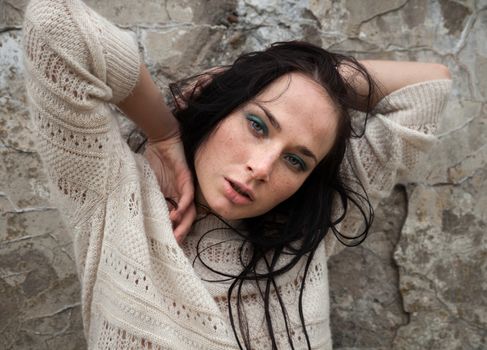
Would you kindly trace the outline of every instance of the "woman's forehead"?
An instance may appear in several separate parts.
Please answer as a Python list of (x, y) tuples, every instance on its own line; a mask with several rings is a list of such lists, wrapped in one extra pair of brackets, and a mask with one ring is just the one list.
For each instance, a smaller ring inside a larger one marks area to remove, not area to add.
[(338, 113), (335, 105), (324, 88), (310, 78), (303, 74), (297, 73), (291, 73), (280, 78), (274, 82), (256, 98), (253, 102), (267, 109), (275, 118), (284, 132), (290, 132), (301, 141), (310, 144), (319, 154), (326, 153), (332, 147), (335, 137), (338, 119)]

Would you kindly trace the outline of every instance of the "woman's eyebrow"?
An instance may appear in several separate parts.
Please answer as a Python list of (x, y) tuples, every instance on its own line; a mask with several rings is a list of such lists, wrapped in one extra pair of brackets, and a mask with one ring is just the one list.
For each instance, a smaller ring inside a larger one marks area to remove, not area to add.
[[(255, 105), (256, 105), (262, 110), (276, 130), (281, 131), (281, 127), (279, 123), (275, 117), (268, 109), (257, 102), (254, 101)], [(317, 165), (318, 161), (317, 158), (309, 148), (308, 147), (299, 145), (297, 148), (299, 152), (308, 157), (312, 158), (315, 162)]]
[(266, 108), (257, 102), (254, 102), (258, 107), (262, 109), (262, 110), (265, 114), (269, 120), (270, 122), (274, 127), (276, 129), (279, 131), (281, 131), (281, 127), (279, 123), (272, 113)]

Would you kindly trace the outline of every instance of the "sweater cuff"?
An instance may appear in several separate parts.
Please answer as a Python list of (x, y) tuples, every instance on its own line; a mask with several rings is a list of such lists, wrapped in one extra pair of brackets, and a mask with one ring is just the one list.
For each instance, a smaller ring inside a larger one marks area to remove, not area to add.
[(105, 55), (107, 71), (107, 85), (111, 87), (113, 92), (113, 96), (110, 102), (115, 104), (126, 98), (135, 87), (139, 77), (141, 62), (137, 45), (129, 33), (123, 31), (115, 27), (116, 28), (107, 28), (102, 39), (105, 43)]
[(135, 87), (139, 77), (142, 60), (139, 54), (137, 42), (128, 31), (122, 30), (94, 11), (88, 8), (91, 13), (99, 38), (102, 49), (106, 67), (106, 83), (112, 90), (112, 97), (109, 102), (116, 104), (126, 98)]
[(445, 107), (451, 90), (452, 81), (448, 79), (437, 80), (427, 81), (409, 85), (393, 92), (381, 99), (374, 109), (372, 114), (388, 114), (402, 110), (414, 109), (415, 113), (413, 115), (409, 114), (404, 114), (405, 121), (397, 120), (402, 125), (415, 124), (436, 123), (440, 114)]

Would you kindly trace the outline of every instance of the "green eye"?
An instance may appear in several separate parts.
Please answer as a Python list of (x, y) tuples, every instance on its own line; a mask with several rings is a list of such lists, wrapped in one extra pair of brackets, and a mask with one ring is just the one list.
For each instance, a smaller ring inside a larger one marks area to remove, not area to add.
[(290, 164), (290, 166), (301, 171), (305, 171), (307, 168), (307, 167), (304, 161), (299, 157), (291, 154), (286, 154), (285, 157), (286, 161)]
[(264, 136), (268, 134), (268, 129), (266, 125), (262, 120), (262, 119), (257, 116), (252, 114), (248, 114), (245, 118), (249, 121), (249, 125), (253, 132), (259, 135), (263, 135)]

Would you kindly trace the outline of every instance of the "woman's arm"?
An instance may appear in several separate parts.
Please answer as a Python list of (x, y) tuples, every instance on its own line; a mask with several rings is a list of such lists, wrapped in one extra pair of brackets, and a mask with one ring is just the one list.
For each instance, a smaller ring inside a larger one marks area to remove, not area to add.
[[(438, 120), (447, 102), (451, 86), (449, 70), (444, 65), (433, 63), (379, 61), (361, 61), (380, 88), (373, 96), (369, 110), (371, 114), (362, 137), (350, 139), (341, 169), (342, 178), (359, 193), (363, 193), (362, 188), (356, 186), (356, 179), (360, 180), (371, 204), (375, 208), (381, 199), (389, 195), (394, 185), (418, 180), (417, 169), (421, 166), (425, 153), (436, 143), (433, 134), (438, 124)], [(351, 235), (360, 231), (363, 220), (356, 207), (351, 206), (344, 221), (340, 225), (339, 231)], [(368, 94), (368, 85), (365, 80), (359, 78), (341, 67), (347, 79), (354, 79), (361, 95)], [(337, 254), (344, 246), (336, 243), (333, 235), (329, 235), (326, 242), (328, 255)], [(363, 122), (365, 113), (358, 111), (352, 111), (352, 121), (357, 120), (360, 129), (364, 127)]]
[[(367, 70), (377, 85), (378, 89), (375, 88), (369, 108), (373, 108), (382, 98), (404, 87), (418, 83), (428, 81), (446, 79), (451, 79), (450, 73), (447, 67), (441, 64), (435, 63), (396, 61), (366, 60), (360, 62)], [(369, 91), (369, 84), (363, 77), (358, 75), (355, 70), (347, 66), (340, 66), (340, 73), (348, 80), (352, 79), (360, 95), (367, 96)], [(366, 108), (366, 100), (362, 103), (364, 111)]]
[(96, 205), (106, 200), (114, 162), (113, 149), (121, 143), (119, 134), (115, 127), (108, 103), (115, 103), (127, 96), (136, 84), (140, 66), (138, 48), (131, 36), (103, 20), (80, 1), (32, 0), (26, 8), (23, 29), (23, 40), (26, 89), (31, 119), (31, 126), (52, 187), (51, 196), (59, 206), (68, 223), (73, 226), (90, 216)]
[(164, 102), (164, 99), (159, 89), (153, 81), (148, 70), (143, 63), (140, 68), (140, 72), (139, 79), (133, 91), (122, 101), (116, 105), (124, 112), (124, 114), (136, 123), (142, 130), (148, 138), (149, 142), (153, 143), (159, 141), (168, 139), (178, 134), (179, 130), (177, 121), (174, 117), (169, 109)]
[(149, 141), (145, 154), (156, 176), (165, 197), (170, 198), (169, 205), (176, 202), (177, 206), (171, 208), (170, 215), (176, 239), (181, 242), (189, 231), (196, 215), (196, 211), (193, 203), (194, 195), (194, 188), (191, 174), (186, 162), (183, 146), (180, 140), (178, 123), (167, 106), (159, 89), (153, 81), (146, 66), (142, 63), (138, 81), (133, 92), (117, 105), (120, 109), (143, 130)]
[[(421, 155), (431, 148), (435, 141), (433, 134), (437, 127), (439, 116), (445, 107), (451, 87), (450, 74), (446, 66), (436, 63), (381, 61), (372, 60), (361, 62), (379, 87), (373, 91), (371, 104), (368, 111), (371, 115), (366, 125), (363, 137), (351, 139), (344, 167), (349, 163), (360, 180), (369, 192), (373, 192), (382, 197), (388, 194), (394, 185), (399, 182), (406, 182), (414, 179), (415, 171), (420, 163)], [(340, 68), (346, 79), (351, 79), (358, 89), (361, 96), (367, 96), (369, 89), (368, 82), (349, 67)], [(352, 114), (352, 122), (363, 123), (363, 113), (355, 110)]]

